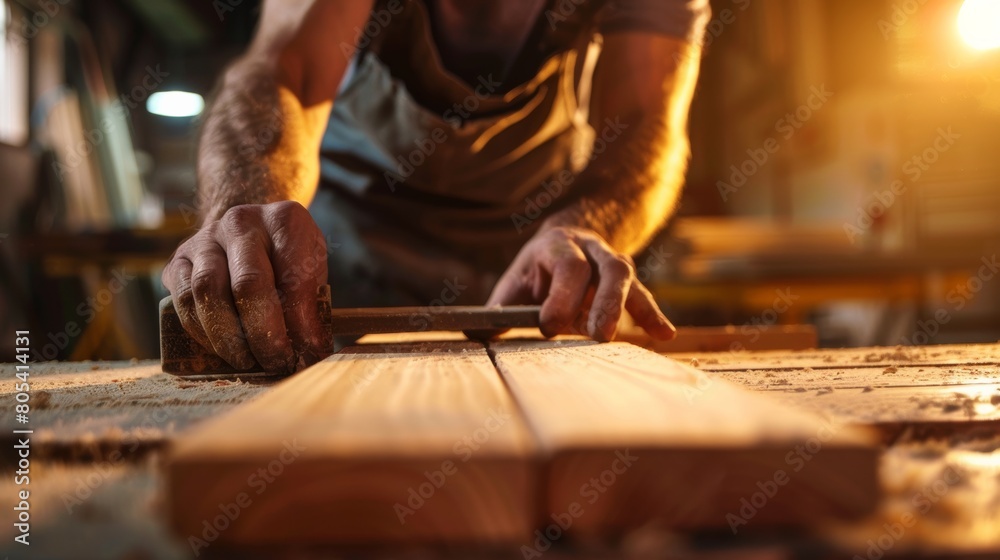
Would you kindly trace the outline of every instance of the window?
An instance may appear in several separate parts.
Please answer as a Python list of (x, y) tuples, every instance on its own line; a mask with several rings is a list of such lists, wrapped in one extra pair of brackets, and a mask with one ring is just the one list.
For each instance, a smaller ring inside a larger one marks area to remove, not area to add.
[[(23, 15), (19, 18), (19, 13), (12, 10), (8, 0), (0, 0), (0, 142), (15, 145), (23, 145), (28, 139), (28, 121), (27, 40), (21, 33), (20, 29), (28, 27)], [(25, 25), (18, 25), (18, 19)]]

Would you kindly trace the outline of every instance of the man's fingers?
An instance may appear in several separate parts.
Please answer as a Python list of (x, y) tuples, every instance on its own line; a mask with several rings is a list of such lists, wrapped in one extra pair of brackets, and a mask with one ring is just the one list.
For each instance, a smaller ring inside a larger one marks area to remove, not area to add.
[(576, 244), (572, 244), (566, 251), (561, 251), (546, 265), (551, 267), (551, 281), (540, 314), (540, 325), (543, 336), (552, 337), (561, 332), (574, 321), (590, 286), (592, 267), (585, 254)]
[(531, 292), (530, 287), (524, 279), (519, 277), (522, 273), (519, 271), (508, 271), (502, 276), (493, 289), (486, 303), (486, 307), (496, 306), (526, 304), (534, 303), (531, 297)]
[[(274, 269), (277, 289), (283, 304), (284, 318), (288, 336), (296, 356), (297, 367), (306, 367), (315, 363), (324, 357), (329, 350), (332, 341), (326, 340), (316, 302), (318, 287), (327, 282), (327, 253), (322, 238), (316, 236), (318, 246), (299, 249), (275, 245), (273, 252), (275, 264)], [(303, 235), (300, 239), (310, 239), (309, 235)]]
[(227, 256), (222, 247), (215, 242), (192, 253), (191, 289), (199, 323), (203, 326), (212, 350), (236, 369), (249, 370), (255, 365), (255, 361), (246, 342), (238, 314), (230, 294), (230, 280), (227, 262)]
[(609, 341), (614, 339), (625, 305), (626, 296), (635, 277), (630, 263), (615, 253), (599, 239), (584, 241), (584, 248), (591, 260), (596, 264), (598, 271), (597, 285), (587, 324), (587, 334), (592, 338), (599, 341)]
[[(516, 269), (516, 262), (511, 268), (502, 276), (493, 289), (486, 303), (486, 307), (526, 304), (533, 303), (530, 287), (523, 277), (523, 271)], [(467, 330), (462, 332), (468, 339), (478, 341), (485, 341), (492, 340), (507, 332), (510, 329), (490, 329), (488, 330)]]
[(652, 295), (638, 280), (634, 280), (631, 285), (626, 304), (626, 308), (637, 324), (653, 337), (660, 340), (672, 340), (676, 335), (676, 329), (666, 316), (661, 312)]
[(194, 297), (191, 286), (192, 262), (186, 258), (174, 258), (164, 271), (163, 283), (172, 292), (174, 308), (183, 328), (196, 342), (208, 350), (212, 351), (213, 347), (206, 333), (198, 319)]
[[(255, 232), (240, 234), (229, 231), (226, 237), (231, 293), (249, 348), (256, 360), (266, 371), (291, 373), (295, 371), (296, 359), (287, 332), (280, 300), (278, 296), (271, 264), (266, 248)], [(315, 301), (315, 290), (312, 297)]]

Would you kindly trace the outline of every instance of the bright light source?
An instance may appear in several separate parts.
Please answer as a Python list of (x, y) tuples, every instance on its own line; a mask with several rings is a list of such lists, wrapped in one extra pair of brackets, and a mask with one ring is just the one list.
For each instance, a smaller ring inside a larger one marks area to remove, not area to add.
[(959, 11), (958, 20), (958, 27), (963, 40), (970, 46), (979, 50), (986, 50), (1000, 47), (1000, 0), (966, 0)]
[(202, 96), (195, 93), (180, 91), (165, 91), (152, 93), (147, 100), (146, 107), (148, 112), (156, 115), (172, 117), (191, 117), (200, 114), (204, 108), (204, 100)]

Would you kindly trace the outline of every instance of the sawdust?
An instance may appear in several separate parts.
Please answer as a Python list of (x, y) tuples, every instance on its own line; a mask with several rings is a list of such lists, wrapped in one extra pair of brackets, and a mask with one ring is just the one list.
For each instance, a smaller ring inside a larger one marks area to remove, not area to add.
[(917, 349), (912, 349), (902, 346), (898, 346), (890, 351), (872, 352), (864, 355), (863, 361), (870, 363), (885, 361), (892, 361), (896, 362), (913, 361), (921, 359), (924, 351)]
[[(93, 371), (90, 364), (62, 364), (56, 369), (46, 362), (32, 378), (32, 428), (36, 429), (37, 452), (41, 455), (47, 451), (61, 457), (106, 457), (111, 450), (138, 446), (148, 449), (156, 448), (179, 431), (197, 422), (226, 410), (259, 394), (275, 382), (270, 379), (247, 382), (228, 380), (194, 382), (163, 373), (155, 362), (147, 362), (138, 367), (122, 369), (129, 362), (107, 362), (101, 371)], [(0, 407), (0, 418), (4, 425), (14, 426), (13, 407)]]
[(976, 404), (987, 402), (979, 396), (971, 397), (963, 393), (956, 392), (949, 396), (943, 397), (939, 396), (935, 397), (929, 397), (911, 396), (908, 400), (915, 403), (918, 409), (923, 410), (934, 408), (940, 409), (944, 413), (951, 413), (962, 412), (970, 420), (977, 415)]
[[(967, 440), (962, 435), (943, 440), (902, 441), (887, 449), (880, 462), (880, 480), (884, 496), (876, 513), (862, 522), (840, 525), (831, 532), (852, 553), (864, 558), (871, 542), (889, 542), (893, 557), (909, 557), (909, 553), (939, 548), (947, 550), (974, 550), (995, 549), (1000, 544), (1000, 461), (1000, 436)], [(899, 520), (905, 514), (912, 522), (903, 527)]]

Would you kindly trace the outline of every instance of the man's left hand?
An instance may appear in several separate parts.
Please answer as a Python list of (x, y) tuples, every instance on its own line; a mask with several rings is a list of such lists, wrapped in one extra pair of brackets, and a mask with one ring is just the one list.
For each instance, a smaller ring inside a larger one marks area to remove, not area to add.
[(656, 339), (671, 340), (676, 334), (675, 328), (660, 310), (651, 294), (637, 279), (631, 258), (618, 252), (592, 230), (573, 227), (552, 227), (538, 232), (520, 251), (494, 288), (487, 305), (542, 304), (540, 320), (542, 333), (548, 337), (563, 333), (585, 334), (598, 341), (614, 340), (624, 310), (628, 311), (638, 325)]

